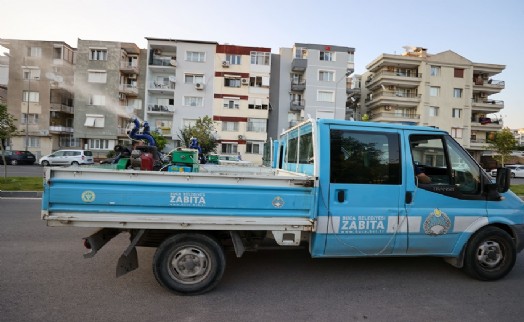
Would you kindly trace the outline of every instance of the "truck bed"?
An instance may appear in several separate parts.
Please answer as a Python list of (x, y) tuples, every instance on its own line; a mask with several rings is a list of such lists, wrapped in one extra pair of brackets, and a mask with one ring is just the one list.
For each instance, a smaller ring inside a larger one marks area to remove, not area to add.
[(235, 167), (222, 166), (205, 167), (198, 173), (157, 172), (134, 170), (119, 170), (79, 167), (46, 168), (44, 179), (44, 192), (42, 202), (42, 219), (46, 220), (48, 226), (67, 226), (136, 229), (270, 230), (277, 231), (296, 230), (311, 231), (313, 226), (314, 210), (314, 190), (312, 177), (299, 174), (278, 172), (270, 169), (262, 170), (258, 167), (244, 167), (240, 170)]

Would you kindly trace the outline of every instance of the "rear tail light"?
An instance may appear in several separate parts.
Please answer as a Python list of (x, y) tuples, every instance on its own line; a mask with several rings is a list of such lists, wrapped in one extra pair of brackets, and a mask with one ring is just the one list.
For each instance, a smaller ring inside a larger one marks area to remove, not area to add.
[(85, 156), (82, 156), (81, 159), (84, 160), (85, 160)]

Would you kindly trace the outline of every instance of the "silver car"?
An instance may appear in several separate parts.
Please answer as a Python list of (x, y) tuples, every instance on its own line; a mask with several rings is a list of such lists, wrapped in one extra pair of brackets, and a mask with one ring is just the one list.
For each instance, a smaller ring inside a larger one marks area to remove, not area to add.
[[(510, 169), (511, 173), (511, 178), (524, 178), (524, 165), (507, 165), (506, 168)], [(495, 169), (490, 172), (492, 177), (496, 177), (497, 174), (497, 170)]]
[(39, 159), (39, 164), (44, 166), (55, 165), (79, 165), (92, 164), (94, 163), (94, 159), (92, 151), (86, 150), (60, 150), (48, 155), (44, 156)]

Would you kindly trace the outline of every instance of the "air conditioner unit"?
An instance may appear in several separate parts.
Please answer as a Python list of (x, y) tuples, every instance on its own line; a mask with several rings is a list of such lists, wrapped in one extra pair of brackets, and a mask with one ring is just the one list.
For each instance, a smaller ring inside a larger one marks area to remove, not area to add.
[(245, 139), (244, 138), (243, 135), (238, 135), (238, 139), (241, 140)]
[(201, 90), (204, 89), (204, 84), (202, 83), (195, 83), (195, 87), (197, 90)]
[(248, 85), (249, 83), (249, 79), (245, 78), (241, 78), (243, 79), (241, 81), (242, 85)]
[(230, 62), (226, 61), (223, 61), (222, 64), (222, 66), (226, 68), (230, 66)]

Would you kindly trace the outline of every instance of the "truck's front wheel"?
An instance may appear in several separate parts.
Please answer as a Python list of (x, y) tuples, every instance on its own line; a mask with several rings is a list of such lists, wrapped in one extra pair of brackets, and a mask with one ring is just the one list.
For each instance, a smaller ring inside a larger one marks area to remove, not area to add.
[(516, 260), (516, 250), (515, 245), (510, 235), (502, 229), (495, 227), (487, 227), (476, 233), (470, 240), (467, 246), (465, 257), (464, 270), (471, 276), (480, 280), (487, 280), (485, 281), (500, 279), (509, 273), (512, 269)]
[(224, 253), (222, 248), (216, 239), (208, 235), (199, 233), (179, 233), (165, 240), (158, 248), (155, 254), (153, 262), (153, 269), (156, 279), (161, 285), (178, 294), (193, 295), (201, 294), (211, 290), (218, 284), (224, 272), (226, 263)]

